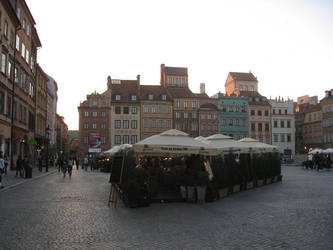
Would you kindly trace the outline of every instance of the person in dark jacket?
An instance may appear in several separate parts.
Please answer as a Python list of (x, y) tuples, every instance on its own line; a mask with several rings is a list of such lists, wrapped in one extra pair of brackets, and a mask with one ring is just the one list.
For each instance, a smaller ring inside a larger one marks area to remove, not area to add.
[(23, 166), (22, 166), (23, 164), (21, 155), (19, 155), (16, 162), (16, 177), (18, 177), (18, 172), (19, 174), (19, 175), (22, 179), (23, 175), (23, 173), (22, 169), (23, 171)]

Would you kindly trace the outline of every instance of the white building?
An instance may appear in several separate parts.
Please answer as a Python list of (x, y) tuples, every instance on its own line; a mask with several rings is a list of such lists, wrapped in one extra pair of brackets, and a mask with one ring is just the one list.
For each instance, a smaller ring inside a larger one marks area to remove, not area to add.
[(286, 155), (292, 155), (292, 158), (295, 154), (295, 128), (294, 107), (293, 100), (285, 100), (281, 97), (274, 99), (270, 99), (269, 102), (272, 107), (271, 115), (272, 137), (272, 144), (280, 147), (280, 153)]
[(46, 127), (49, 128), (49, 135), (50, 145), (55, 145), (56, 143), (56, 124), (57, 104), (58, 98), (57, 93), (58, 89), (57, 84), (53, 78), (49, 76), (48, 75), (47, 90), (47, 116)]

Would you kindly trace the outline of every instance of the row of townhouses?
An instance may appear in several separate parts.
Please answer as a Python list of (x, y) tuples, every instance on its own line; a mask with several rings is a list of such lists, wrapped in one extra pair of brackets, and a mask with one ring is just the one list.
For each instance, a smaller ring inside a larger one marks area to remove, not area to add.
[(11, 166), (15, 166), (17, 157), (26, 155), (31, 156), (31, 160), (35, 160), (39, 153), (44, 147), (49, 146), (56, 145), (57, 141), (57, 130), (64, 132), (65, 139), (67, 126), (64, 122), (62, 117), (57, 117), (56, 113), (57, 101), (57, 84), (52, 77), (48, 76), (37, 62), (37, 50), (42, 46), (35, 25), (35, 21), (25, 1), (23, 0), (0, 0), (0, 53), (1, 57), (0, 66), (0, 149), (10, 160)]
[(225, 83), (225, 93), (218, 93), (210, 97), (205, 93), (205, 84), (200, 84), (200, 93), (193, 93), (188, 86), (188, 69), (180, 67), (168, 67), (162, 64), (160, 70), (161, 76), (160, 85), (144, 85), (140, 83), (140, 75), (134, 80), (127, 80), (113, 79), (109, 76), (107, 80), (107, 90), (100, 94), (95, 92), (87, 96), (86, 100), (80, 103), (78, 108), (79, 114), (79, 153), (83, 155), (97, 153), (108, 149), (115, 145), (126, 143), (133, 144), (148, 137), (172, 128), (184, 131), (193, 137), (202, 136), (207, 136), (218, 133), (227, 134), (237, 140), (246, 137), (251, 137), (263, 142), (280, 146), (282, 153), (291, 156), (295, 154), (295, 133), (294, 104), (292, 100), (285, 100), (281, 98), (268, 99), (258, 92), (258, 79), (251, 73), (230, 72)]

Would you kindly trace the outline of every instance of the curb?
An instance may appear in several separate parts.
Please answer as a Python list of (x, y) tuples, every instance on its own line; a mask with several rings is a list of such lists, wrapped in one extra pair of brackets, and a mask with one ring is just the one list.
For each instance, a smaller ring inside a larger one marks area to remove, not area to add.
[(42, 174), (33, 178), (29, 179), (25, 179), (22, 181), (15, 184), (13, 184), (9, 186), (5, 186), (4, 188), (0, 189), (0, 193), (3, 192), (4, 192), (10, 189), (15, 188), (15, 187), (27, 182), (33, 181), (46, 176), (53, 174), (57, 172), (57, 170), (54, 170), (50, 171), (48, 173)]

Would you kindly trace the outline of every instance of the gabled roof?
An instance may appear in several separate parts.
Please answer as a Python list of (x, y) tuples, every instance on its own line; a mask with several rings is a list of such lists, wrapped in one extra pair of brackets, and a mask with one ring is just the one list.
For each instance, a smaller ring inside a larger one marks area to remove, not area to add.
[(164, 70), (165, 74), (168, 75), (184, 76), (188, 76), (187, 69), (188, 68), (176, 67), (165, 67)]
[(174, 98), (196, 98), (196, 95), (192, 93), (190, 89), (186, 88), (177, 88), (175, 88), (171, 87), (167, 88), (168, 93)]
[[(137, 80), (122, 80), (120, 82), (122, 83), (118, 84), (111, 84), (111, 87), (112, 101), (120, 102), (124, 102), (132, 101), (131, 99), (131, 95), (134, 94), (137, 96), (137, 102), (139, 99), (139, 86)], [(115, 95), (121, 95), (121, 99), (118, 101), (115, 100)]]
[(232, 72), (229, 72), (230, 76), (235, 80), (240, 81), (256, 81), (257, 83), (257, 78), (251, 73)]
[(149, 94), (153, 94), (153, 100), (161, 100), (161, 96), (162, 94), (166, 94), (168, 102), (171, 99), (170, 96), (165, 87), (158, 85), (141, 85), (140, 88), (140, 99), (143, 100), (148, 100), (148, 96)]
[[(244, 97), (249, 97), (249, 105), (256, 105), (271, 106), (271, 105), (267, 99), (267, 98), (261, 95), (256, 91), (240, 91), (239, 94), (239, 96)], [(258, 101), (252, 100), (250, 100), (258, 97), (259, 99)]]
[(203, 99), (209, 99), (209, 96), (205, 93), (194, 93), (198, 98)]

